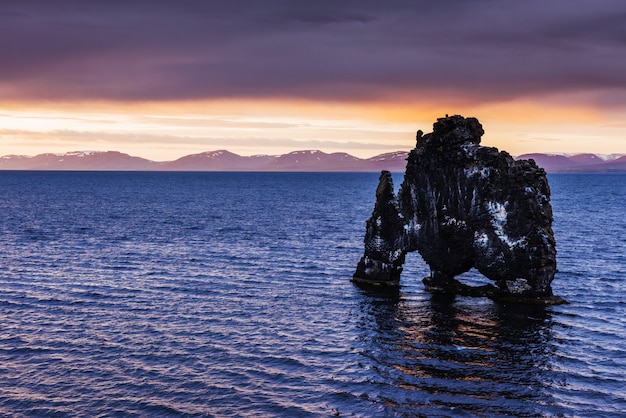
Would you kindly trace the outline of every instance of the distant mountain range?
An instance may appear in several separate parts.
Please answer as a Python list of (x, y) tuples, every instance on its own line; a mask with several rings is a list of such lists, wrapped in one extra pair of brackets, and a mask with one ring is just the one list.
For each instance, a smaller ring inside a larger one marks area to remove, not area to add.
[(525, 154), (517, 157), (516, 159), (532, 159), (536, 162), (538, 166), (542, 167), (548, 172), (603, 172), (626, 171), (626, 155), (613, 155), (605, 159), (593, 154), (580, 154), (569, 156), (554, 154)]
[(33, 157), (12, 155), (0, 157), (0, 170), (52, 170), (135, 171), (270, 171), (279, 172), (283, 171), (362, 172), (376, 172), (384, 169), (395, 172), (404, 172), (408, 153), (400, 151), (382, 154), (368, 159), (357, 158), (346, 153), (326, 153), (318, 150), (296, 151), (287, 154), (274, 156), (265, 155), (243, 156), (224, 150), (219, 150), (185, 156), (173, 161), (157, 162), (114, 151), (101, 152), (87, 151), (79, 151), (60, 154), (41, 154)]
[[(225, 150), (219, 150), (185, 156), (173, 161), (165, 162), (157, 162), (114, 151), (103, 152), (85, 151), (70, 152), (62, 154), (41, 154), (33, 157), (12, 155), (0, 157), (0, 170), (42, 170), (127, 171), (272, 171), (276, 172), (287, 171), (354, 172), (377, 172), (385, 169), (394, 172), (404, 172), (408, 152), (400, 151), (382, 154), (366, 159), (358, 158), (346, 153), (327, 153), (316, 150), (297, 151), (275, 156), (264, 155), (248, 156), (241, 156)], [(593, 172), (626, 171), (626, 155), (615, 155), (605, 160), (594, 154), (581, 154), (572, 156), (543, 154), (524, 154), (516, 159), (534, 159), (538, 165), (550, 172), (579, 172), (586, 171)]]

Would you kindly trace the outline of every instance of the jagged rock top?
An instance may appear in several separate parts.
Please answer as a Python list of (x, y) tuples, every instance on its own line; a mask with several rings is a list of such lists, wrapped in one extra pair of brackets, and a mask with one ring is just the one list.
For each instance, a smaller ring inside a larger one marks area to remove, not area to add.
[(441, 145), (449, 147), (458, 146), (467, 143), (480, 144), (481, 138), (484, 133), (483, 127), (477, 119), (473, 117), (465, 118), (459, 115), (442, 118), (438, 118), (434, 124), (432, 134), (428, 134), (420, 138), (419, 131), (417, 146), (436, 146)]

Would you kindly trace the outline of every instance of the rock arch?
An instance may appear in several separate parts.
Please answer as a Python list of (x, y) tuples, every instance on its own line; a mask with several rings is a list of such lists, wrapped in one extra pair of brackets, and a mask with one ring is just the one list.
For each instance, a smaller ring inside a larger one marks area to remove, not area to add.
[[(403, 181), (396, 196), (391, 173), (382, 171), (376, 193), (376, 202), (371, 218), (366, 222), (365, 250), (352, 279), (357, 283), (382, 286), (398, 286), (407, 252), (418, 251), (433, 273), (423, 281), (429, 290), (542, 303), (558, 303), (563, 300), (553, 296), (551, 286), (556, 270), (556, 245), (552, 228), (552, 209), (550, 203), (550, 191), (545, 171), (537, 166), (533, 160), (514, 160), (508, 153), (480, 145), (483, 129), (477, 119), (456, 115), (438, 119), (432, 133), (424, 135), (418, 130), (416, 147), (410, 152)], [(474, 288), (462, 284), (454, 277), (474, 268), (496, 284)]]

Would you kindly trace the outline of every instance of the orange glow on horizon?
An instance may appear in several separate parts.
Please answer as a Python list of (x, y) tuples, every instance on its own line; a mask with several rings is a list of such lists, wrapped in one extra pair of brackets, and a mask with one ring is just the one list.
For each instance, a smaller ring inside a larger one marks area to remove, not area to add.
[(326, 152), (346, 152), (362, 157), (414, 147), (415, 130), (431, 131), (433, 122), (447, 113), (478, 117), (486, 130), (483, 145), (494, 146), (515, 155), (534, 152), (595, 153), (626, 153), (623, 141), (626, 124), (617, 114), (581, 104), (551, 102), (547, 100), (518, 100), (509, 102), (473, 104), (467, 102), (431, 103), (405, 101), (333, 102), (287, 99), (225, 99), (211, 100), (127, 103), (99, 101), (67, 102), (12, 102), (0, 103), (0, 155), (15, 154), (33, 155), (48, 152), (65, 152), (75, 150), (115, 150), (156, 160), (171, 160), (187, 154), (218, 149), (228, 149), (243, 155), (284, 153), (299, 149), (320, 149)]

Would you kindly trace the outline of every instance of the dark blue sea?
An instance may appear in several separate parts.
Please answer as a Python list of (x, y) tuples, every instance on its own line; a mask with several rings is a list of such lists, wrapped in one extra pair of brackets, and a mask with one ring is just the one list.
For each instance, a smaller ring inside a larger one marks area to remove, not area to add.
[[(545, 308), (506, 305), (480, 298), (435, 296), (425, 292), (421, 280), (429, 270), (417, 254), (409, 255), (399, 294), (381, 294), (361, 290), (349, 282), (363, 250), (364, 223), (372, 211), (378, 174), (248, 173), (0, 172), (0, 416), (109, 417), (246, 417), (355, 416), (440, 417), (548, 416), (617, 417), (626, 415), (626, 174), (550, 174), (559, 270), (553, 284), (553, 291), (571, 304)], [(471, 272), (460, 280), (482, 284), (488, 280)]]

